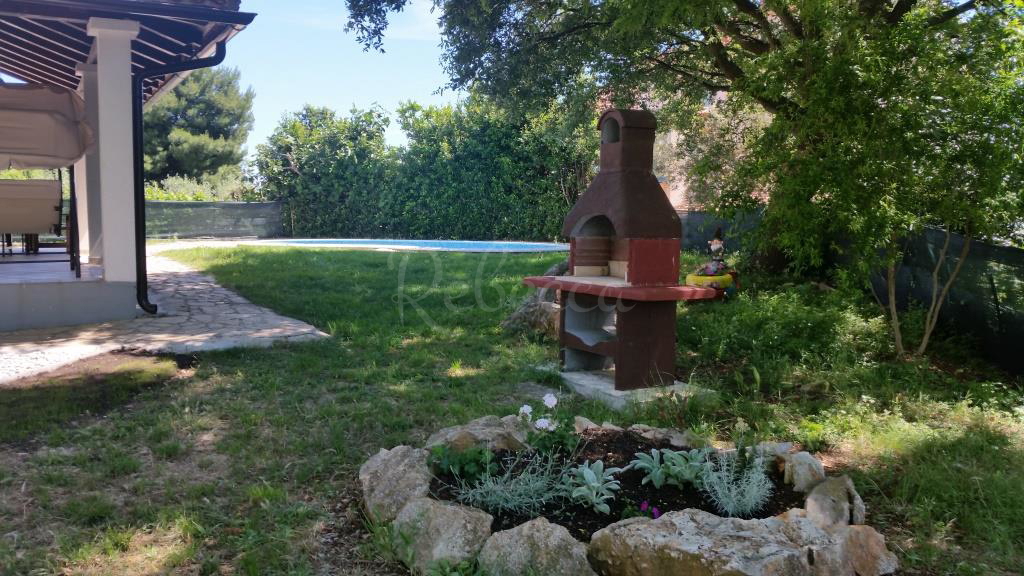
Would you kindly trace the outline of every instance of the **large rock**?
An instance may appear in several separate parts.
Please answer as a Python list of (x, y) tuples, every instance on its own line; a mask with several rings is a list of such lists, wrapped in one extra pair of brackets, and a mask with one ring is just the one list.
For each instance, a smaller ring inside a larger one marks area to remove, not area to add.
[(886, 548), (884, 537), (870, 526), (860, 525), (854, 525), (844, 529), (844, 554), (848, 567), (856, 574), (860, 576), (878, 576), (894, 573), (898, 568), (898, 561), (895, 555)]
[(784, 475), (785, 482), (793, 485), (793, 490), (801, 492), (807, 492), (826, 479), (823, 463), (808, 452), (799, 452), (791, 454), (784, 455), (785, 462)]
[(756, 450), (770, 458), (784, 458), (794, 446), (791, 442), (762, 442), (757, 445)]
[(844, 526), (852, 524), (863, 524), (865, 520), (865, 504), (857, 492), (851, 479), (847, 476), (830, 478), (820, 483), (812, 489), (805, 502), (806, 517), (820, 527), (829, 529), (835, 526)]
[(398, 446), (390, 450), (382, 449), (363, 464), (359, 471), (359, 479), (362, 487), (364, 506), (369, 516), (380, 522), (391, 522), (410, 499), (427, 496), (432, 476), (427, 463), (428, 453), (424, 450), (406, 446)]
[(494, 416), (485, 416), (460, 426), (454, 426), (442, 429), (428, 438), (425, 446), (428, 450), (435, 446), (446, 445), (458, 452), (475, 446), (484, 446), (492, 450), (501, 450), (518, 451), (526, 448), (527, 428), (517, 416), (508, 416), (501, 418)]
[(595, 429), (599, 429), (602, 427), (587, 418), (583, 416), (577, 415), (574, 419), (574, 429), (578, 434), (588, 430)]
[[(511, 334), (529, 334), (538, 333), (555, 340), (559, 337), (561, 307), (555, 301), (556, 290), (541, 288), (528, 295), (516, 310), (502, 322), (502, 329)], [(568, 261), (563, 261), (550, 267), (543, 275), (548, 276), (565, 275), (568, 271)]]
[(491, 534), (492, 516), (478, 509), (449, 502), (443, 502), (427, 498), (416, 498), (406, 504), (395, 519), (394, 524), (397, 540), (396, 547), (408, 546), (412, 563), (411, 569), (418, 574), (426, 574), (433, 565), (443, 562), (453, 565), (474, 559)]
[(572, 537), (566, 528), (549, 522), (546, 518), (540, 517), (511, 529), (493, 534), (483, 547), (478, 558), (480, 568), (490, 576), (524, 576), (528, 575), (547, 576), (563, 575), (570, 576), (595, 576), (588, 562), (586, 546)]
[(667, 428), (657, 428), (642, 424), (635, 424), (628, 428), (629, 432), (655, 443), (668, 443), (673, 449), (681, 449), (700, 448), (707, 445), (706, 440), (694, 434), (688, 430), (683, 431)]
[(616, 523), (594, 534), (589, 551), (591, 562), (600, 574), (611, 576), (672, 576), (684, 574), (688, 576), (879, 576), (895, 571), (895, 557), (885, 549), (884, 540), (875, 532), (859, 531), (864, 526), (842, 527), (836, 531), (825, 531), (806, 518), (801, 510), (777, 517), (754, 520), (723, 518), (694, 508), (662, 515), (659, 519), (633, 518)]

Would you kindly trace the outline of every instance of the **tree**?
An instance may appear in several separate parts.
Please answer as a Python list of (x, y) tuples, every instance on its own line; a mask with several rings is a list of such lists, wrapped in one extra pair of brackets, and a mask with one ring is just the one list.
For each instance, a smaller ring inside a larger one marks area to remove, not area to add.
[(254, 123), (252, 111), (254, 93), (252, 89), (240, 90), (240, 72), (233, 68), (197, 69), (172, 91), (149, 106), (144, 113), (145, 162), (147, 181), (161, 181), (170, 176), (182, 176), (200, 180), (226, 167), (236, 168), (245, 156), (244, 144)]
[(332, 110), (308, 105), (299, 112), (286, 115), (265, 144), (257, 146), (256, 165), (259, 171), (261, 189), (268, 200), (281, 200), (285, 206), (286, 226), (293, 236), (334, 236), (381, 237), (381, 195), (393, 185), (393, 153), (384, 141), (384, 132), (389, 122), (385, 114), (379, 109), (363, 110), (353, 109), (347, 118), (338, 118)]
[[(905, 237), (927, 225), (977, 238), (1008, 235), (1007, 225), (1021, 218), (1021, 127), (1022, 95), (1021, 2), (1014, 0), (637, 0), (441, 0), (446, 65), (454, 87), (473, 86), (514, 106), (530, 106), (573, 93), (584, 75), (595, 77), (615, 103), (661, 106), (698, 128), (720, 130), (725, 145), (696, 146), (709, 154), (694, 161), (705, 177), (722, 165), (713, 205), (728, 215), (755, 209), (764, 210), (763, 238), (784, 251), (797, 269), (833, 264), (836, 278), (864, 287), (878, 265), (887, 271), (886, 305), (899, 355), (905, 352), (893, 287)], [(367, 47), (380, 46), (388, 10), (400, 9), (404, 1), (349, 0), (350, 24)], [(924, 339), (911, 352), (923, 354), (950, 285), (960, 269), (944, 251), (933, 277), (939, 287), (928, 304)], [(751, 117), (755, 106), (770, 114), (770, 121), (709, 124), (716, 118), (695, 116), (717, 92), (728, 94), (728, 106)]]

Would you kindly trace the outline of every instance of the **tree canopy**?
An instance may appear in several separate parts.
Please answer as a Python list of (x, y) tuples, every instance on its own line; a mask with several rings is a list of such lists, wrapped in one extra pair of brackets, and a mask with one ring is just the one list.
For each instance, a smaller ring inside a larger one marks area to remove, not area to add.
[(192, 73), (170, 93), (165, 95), (147, 108), (144, 114), (144, 149), (147, 181), (161, 181), (170, 176), (182, 176), (198, 180), (215, 174), (224, 167), (237, 167), (245, 156), (244, 144), (254, 123), (252, 108), (255, 95), (251, 88), (243, 91), (240, 86), (240, 72), (233, 68), (198, 69)]
[[(807, 89), (822, 81), (820, 63), (885, 35), (909, 22), (924, 22), (928, 27), (939, 28), (962, 23), (964, 15), (999, 14), (1006, 2), (966, 0), (953, 4), (939, 0), (676, 0), (436, 0), (444, 37), (444, 59), (453, 87), (475, 86), (506, 101), (543, 100), (569, 92), (583, 73), (593, 75), (618, 96), (652, 96), (651, 91), (669, 91), (673, 99), (685, 94), (704, 100), (707, 91), (741, 92), (771, 112), (786, 111), (795, 113), (804, 108)], [(348, 27), (368, 49), (382, 47), (389, 11), (401, 10), (409, 0), (347, 0), (350, 15)]]

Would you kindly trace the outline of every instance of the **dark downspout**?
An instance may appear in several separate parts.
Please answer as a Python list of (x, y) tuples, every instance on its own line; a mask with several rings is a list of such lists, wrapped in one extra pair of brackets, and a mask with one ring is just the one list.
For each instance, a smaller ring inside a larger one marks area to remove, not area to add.
[(215, 66), (223, 62), (226, 55), (226, 42), (217, 42), (215, 54), (211, 57), (187, 61), (143, 70), (133, 75), (132, 92), (134, 187), (135, 240), (136, 256), (136, 291), (138, 304), (146, 313), (153, 314), (157, 313), (157, 306), (149, 301), (145, 242), (146, 236), (144, 174), (143, 135), (143, 83), (147, 78)]

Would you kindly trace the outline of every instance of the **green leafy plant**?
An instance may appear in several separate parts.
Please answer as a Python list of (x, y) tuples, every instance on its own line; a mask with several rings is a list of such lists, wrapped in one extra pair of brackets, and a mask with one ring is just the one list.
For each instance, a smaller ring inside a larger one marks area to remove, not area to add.
[(552, 430), (531, 430), (527, 436), (527, 441), (530, 446), (539, 453), (550, 454), (571, 455), (579, 448), (580, 438), (574, 431), (570, 423), (560, 422), (557, 427)]
[(825, 430), (824, 426), (820, 423), (805, 418), (800, 420), (798, 424), (796, 437), (803, 446), (804, 449), (810, 452), (817, 452), (825, 448), (827, 444)]
[(636, 458), (630, 462), (628, 467), (646, 472), (641, 482), (644, 486), (649, 483), (658, 489), (667, 484), (683, 489), (687, 484), (698, 485), (706, 456), (706, 451), (698, 449), (693, 449), (689, 451), (674, 451), (667, 449), (651, 449), (650, 454), (644, 453), (635, 454)]
[(687, 484), (699, 486), (700, 480), (704, 467), (704, 463), (707, 457), (707, 451), (698, 449), (692, 449), (688, 451), (677, 451), (665, 450), (661, 451), (663, 463), (662, 468), (668, 484), (674, 485), (681, 489)]
[(661, 452), (659, 449), (651, 449), (650, 454), (640, 453), (635, 454), (636, 458), (630, 462), (629, 467), (646, 472), (640, 484), (645, 485), (649, 483), (653, 484), (655, 488), (660, 489), (665, 483), (667, 479), (662, 461)]
[(762, 508), (771, 496), (773, 490), (773, 486), (767, 474), (767, 466), (763, 455), (755, 451), (749, 455), (745, 449), (722, 453), (706, 458), (701, 475), (701, 489), (715, 505), (720, 512), (731, 517), (748, 517)]
[(525, 516), (537, 516), (545, 506), (565, 498), (567, 494), (562, 478), (564, 466), (562, 460), (552, 455), (517, 455), (506, 460), (503, 474), (484, 476), (474, 483), (458, 478), (453, 488), (458, 502), (482, 509), (492, 514), (511, 514)]
[(610, 513), (609, 502), (614, 500), (615, 494), (620, 488), (620, 482), (614, 479), (614, 475), (622, 471), (621, 468), (613, 467), (605, 469), (603, 461), (599, 460), (592, 463), (588, 460), (573, 469), (566, 478), (566, 483), (571, 490), (570, 495), (573, 500), (589, 505), (594, 511), (606, 514)]
[(461, 451), (453, 449), (446, 445), (439, 445), (432, 448), (428, 462), (436, 474), (450, 474), (469, 484), (474, 484), (497, 471), (498, 467), (493, 451), (482, 447), (472, 447)]
[(407, 566), (412, 566), (414, 561), (414, 554), (409, 535), (401, 531), (393, 524), (374, 521), (368, 517), (364, 517), (364, 525), (370, 538), (360, 547), (360, 552), (364, 557), (371, 558), (390, 564), (403, 564)]

